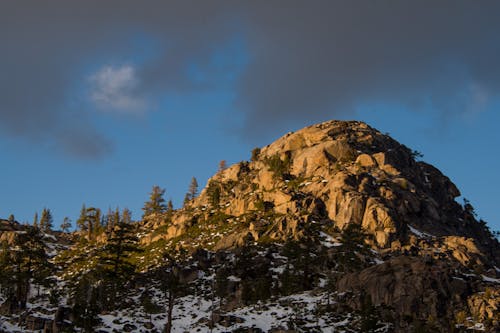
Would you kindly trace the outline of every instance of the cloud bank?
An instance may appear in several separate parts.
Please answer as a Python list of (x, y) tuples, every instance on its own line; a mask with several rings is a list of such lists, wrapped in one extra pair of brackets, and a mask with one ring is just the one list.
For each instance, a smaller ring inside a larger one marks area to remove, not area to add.
[[(83, 108), (75, 107), (72, 99), (78, 86), (85, 80), (90, 84), (90, 98), (99, 110), (122, 114), (144, 112), (151, 101), (146, 99), (172, 93), (188, 93), (213, 89), (225, 82), (224, 73), (233, 69), (214, 65), (214, 54), (235, 38), (242, 40), (248, 60), (235, 79), (235, 112), (243, 113), (245, 135), (264, 135), (296, 121), (310, 122), (353, 112), (358, 106), (373, 103), (394, 103), (413, 109), (431, 106), (450, 117), (465, 110), (476, 111), (500, 95), (500, 5), (499, 1), (312, 1), (237, 2), (231, 1), (77, 1), (19, 1), (0, 3), (0, 39), (3, 45), (0, 58), (0, 128), (4, 135), (13, 135), (23, 138), (49, 141), (78, 156), (97, 157), (107, 153), (111, 147), (105, 136), (92, 126), (94, 114)], [(120, 65), (125, 57), (132, 57), (145, 56), (134, 65)], [(139, 42), (151, 39), (154, 46), (147, 53)], [(201, 81), (192, 75), (193, 65), (207, 79)], [(98, 69), (88, 74), (83, 69), (96, 64)], [(82, 120), (87, 129), (82, 130)]]

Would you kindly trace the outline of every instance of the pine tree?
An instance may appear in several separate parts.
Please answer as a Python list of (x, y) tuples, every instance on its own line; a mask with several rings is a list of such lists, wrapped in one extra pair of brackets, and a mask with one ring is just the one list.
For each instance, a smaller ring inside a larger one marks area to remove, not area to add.
[(138, 243), (138, 239), (135, 235), (135, 227), (131, 222), (131, 214), (128, 209), (124, 209), (121, 215), (121, 218), (115, 225), (112, 236), (108, 239), (106, 244), (97, 255), (99, 266), (99, 275), (103, 277), (104, 281), (108, 286), (110, 305), (115, 305), (116, 296), (122, 288), (119, 288), (131, 277), (135, 271), (136, 266), (131, 260), (131, 255), (140, 251)]
[(86, 208), (85, 204), (83, 204), (81, 209), (79, 217), (76, 223), (77, 223), (78, 228), (79, 228), (82, 230), (84, 230), (84, 226), (86, 225)]
[(142, 295), (141, 300), (141, 304), (143, 308), (145, 313), (149, 315), (149, 319), (148, 328), (145, 324), (144, 326), (149, 329), (150, 329), (154, 327), (153, 322), (152, 315), (155, 314), (161, 313), (162, 309), (162, 307), (154, 302), (153, 297), (147, 292)]
[(1, 248), (0, 261), (0, 271), (2, 272), (0, 282), (3, 289), (5, 285), (7, 289), (7, 298), (11, 306), (10, 311), (15, 311), (19, 309), (25, 309), (30, 289), (32, 283), (45, 285), (46, 280), (51, 271), (51, 265), (48, 261), (48, 256), (46, 252), (46, 246), (43, 240), (43, 236), (38, 228), (31, 227), (27, 227), (26, 232), (17, 234), (12, 247), (5, 245)]
[(210, 181), (207, 187), (207, 193), (209, 201), (213, 208), (219, 208), (220, 201), (221, 197), (221, 192), (220, 183), (216, 181)]
[(189, 193), (186, 193), (186, 194), (183, 201), (183, 206), (185, 207), (189, 204), (190, 200), (190, 196)]
[(145, 217), (152, 214), (162, 213), (166, 211), (165, 198), (164, 200), (163, 196), (165, 192), (165, 189), (161, 189), (159, 186), (155, 185), (156, 186), (153, 186), (149, 201), (145, 202), (143, 209), (144, 212), (143, 217)]
[(342, 232), (341, 238), (340, 242), (343, 244), (336, 249), (340, 252), (337, 256), (337, 261), (343, 272), (351, 272), (359, 270), (363, 267), (364, 263), (356, 253), (365, 254), (369, 253), (369, 248), (365, 242), (368, 236), (359, 224), (353, 223), (349, 223)]
[(95, 208), (94, 219), (93, 234), (96, 235), (97, 235), (103, 232), (104, 231), (102, 225), (102, 214), (100, 209), (99, 208)]
[(109, 206), (107, 213), (103, 215), (103, 227), (107, 228), (106, 229), (106, 232), (109, 233), (112, 231), (113, 227), (113, 223), (112, 219), (113, 212)]
[(110, 228), (111, 232), (114, 232), (115, 227), (120, 223), (120, 217), (121, 219), (119, 208), (117, 207), (110, 217)]
[(124, 208), (122, 212), (122, 222), (128, 224), (132, 223), (132, 213), (128, 208)]
[(8, 313), (12, 313), (17, 310), (16, 291), (16, 276), (15, 274), (13, 253), (11, 248), (7, 242), (2, 242), (0, 249), (0, 288), (2, 292), (2, 295), (5, 300), (3, 304), (5, 305), (10, 304), (8, 309)]
[(219, 167), (218, 172), (220, 173), (226, 169), (227, 168), (227, 164), (226, 160), (221, 160), (219, 163)]
[(120, 212), (118, 206), (114, 211), (110, 208), (108, 208), (108, 212), (103, 217), (103, 221), (102, 225), (106, 230), (107, 233), (110, 234), (112, 233), (116, 225), (119, 223), (120, 219)]
[(39, 213), (35, 212), (33, 223), (33, 227), (38, 228), (39, 226), (38, 218), (38, 214)]
[(173, 215), (174, 209), (173, 205), (172, 200), (169, 200), (167, 204), (167, 216), (166, 216), (168, 221), (171, 221)]
[(68, 233), (71, 227), (72, 227), (71, 220), (70, 221), (69, 217), (65, 217), (63, 221), (60, 226), (60, 228), (63, 232)]
[(80, 216), (77, 222), (78, 227), (83, 231), (86, 232), (86, 236), (88, 240), (92, 240), (97, 233), (101, 231), (101, 213), (100, 209), (92, 207), (87, 208), (83, 204), (81, 211)]
[(164, 294), (167, 299), (167, 319), (163, 333), (170, 333), (172, 330), (172, 323), (173, 311), (175, 304), (177, 298), (184, 288), (185, 287), (179, 277), (180, 273), (180, 266), (176, 260), (167, 254), (165, 254), (163, 259), (167, 262), (166, 266), (160, 268), (156, 273), (160, 281), (160, 288)]
[(8, 216), (8, 220), (10, 223), (14, 223), (15, 222), (15, 218), (13, 214), (10, 214), (9, 218)]
[(100, 314), (102, 307), (99, 303), (99, 296), (100, 289), (97, 282), (101, 279), (93, 272), (89, 272), (81, 277), (75, 284), (71, 285), (73, 306), (72, 312), (74, 313), (74, 323), (79, 327), (83, 328), (83, 332), (95, 332), (94, 327), (100, 323), (100, 319), (98, 315)]
[(40, 228), (43, 232), (47, 232), (51, 230), (53, 225), (53, 219), (50, 209), (45, 208), (42, 210), (42, 214), (40, 220)]
[(188, 192), (191, 200), (195, 198), (197, 196), (198, 190), (198, 183), (196, 178), (194, 177), (193, 176), (190, 184)]

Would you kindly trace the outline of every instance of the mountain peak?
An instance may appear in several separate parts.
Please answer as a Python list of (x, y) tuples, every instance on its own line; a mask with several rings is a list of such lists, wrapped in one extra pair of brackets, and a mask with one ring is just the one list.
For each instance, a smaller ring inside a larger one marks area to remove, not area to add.
[[(366, 241), (376, 249), (400, 250), (411, 247), (413, 238), (426, 234), (441, 240), (442, 249), (448, 249), (458, 257), (479, 263), (485, 261), (496, 260), (489, 249), (496, 247), (489, 231), (475, 219), (474, 213), (454, 200), (461, 194), (456, 186), (436, 168), (417, 159), (421, 155), (360, 121), (328, 121), (288, 133), (267, 146), (253, 150), (251, 160), (238, 163), (220, 171), (210, 179), (201, 194), (172, 216), (149, 219), (145, 225), (153, 229), (161, 227), (164, 233), (153, 232), (142, 239), (146, 243), (160, 239), (166, 240), (181, 237), (193, 226), (200, 227), (200, 221), (209, 222), (222, 214), (234, 223), (222, 226), (228, 233), (209, 239), (213, 249), (231, 248), (242, 244), (247, 240), (283, 241), (290, 238), (297, 239), (304, 236), (307, 225), (315, 222), (327, 229), (342, 231), (350, 224), (360, 225), (370, 236)], [(485, 254), (484, 258), (456, 253), (466, 242), (474, 252)], [(411, 231), (419, 230), (420, 234)]]

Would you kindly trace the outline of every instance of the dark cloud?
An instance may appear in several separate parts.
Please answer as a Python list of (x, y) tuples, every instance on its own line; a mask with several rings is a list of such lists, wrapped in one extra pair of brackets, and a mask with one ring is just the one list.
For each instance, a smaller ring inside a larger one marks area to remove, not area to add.
[(424, 1), (413, 2), (403, 1), (367, 1), (361, 7), (359, 1), (329, 2), (330, 6), (312, 2), (300, 2), (301, 6), (272, 11), (259, 7), (252, 13), (251, 49), (256, 51), (255, 57), (241, 81), (239, 100), (241, 106), (247, 110), (247, 120), (251, 127), (258, 128), (258, 124), (272, 126), (273, 122), (261, 122), (269, 116), (273, 119), (326, 118), (344, 111), (351, 111), (362, 103), (379, 102), (392, 102), (416, 108), (430, 101), (436, 107), (444, 110), (455, 105), (449, 102), (468, 94), (472, 87), (493, 93), (499, 92), (500, 21), (496, 19), (500, 13), (500, 3), (480, 3), (454, 1), (446, 2)]
[[(395, 103), (417, 109), (430, 104), (451, 116), (466, 109), (483, 106), (500, 91), (500, 3), (495, 1), (264, 1), (88, 1), (79, 2), (55, 1), (21, 1), (3, 2), (0, 6), (0, 38), (2, 45), (0, 58), (0, 129), (10, 135), (58, 142), (62, 148), (78, 155), (98, 156), (109, 151), (109, 142), (92, 124), (93, 113), (79, 111), (75, 117), (66, 115), (72, 103), (72, 95), (88, 74), (82, 69), (94, 66), (113, 66), (142, 52), (135, 39), (150, 38), (154, 44), (152, 53), (134, 69), (138, 84), (134, 91), (140, 97), (210, 89), (219, 83), (227, 68), (219, 68), (212, 63), (214, 52), (223, 48), (236, 37), (242, 40), (248, 53), (248, 63), (236, 81), (236, 110), (244, 113), (246, 133), (261, 135), (274, 130), (282, 130), (294, 122), (311, 122), (353, 112), (359, 104), (380, 103)], [(193, 64), (210, 79), (200, 81), (192, 79), (188, 71)], [(120, 91), (114, 95), (125, 98)]]

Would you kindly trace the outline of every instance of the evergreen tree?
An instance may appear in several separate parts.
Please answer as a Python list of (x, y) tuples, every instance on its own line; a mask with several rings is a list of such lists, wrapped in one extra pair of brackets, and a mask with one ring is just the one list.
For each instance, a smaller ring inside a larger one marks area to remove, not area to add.
[(219, 163), (219, 167), (218, 172), (220, 173), (226, 169), (227, 168), (227, 164), (226, 160), (221, 160)]
[(21, 233), (17, 234), (11, 247), (4, 244), (0, 252), (0, 268), (1, 274), (0, 284), (2, 288), (7, 290), (7, 297), (11, 312), (26, 308), (31, 283), (40, 284), (44, 285), (51, 271), (51, 265), (48, 261), (48, 256), (46, 252), (46, 246), (43, 240), (43, 236), (38, 228), (28, 227), (25, 233)]
[(65, 217), (63, 221), (60, 226), (61, 231), (68, 233), (72, 226), (71, 221), (69, 218), (70, 217)]
[(132, 213), (128, 208), (124, 208), (122, 212), (122, 222), (128, 224), (132, 223)]
[(16, 279), (14, 261), (12, 250), (7, 242), (2, 242), (0, 245), (0, 288), (2, 295), (5, 299), (4, 305), (10, 305), (8, 309), (8, 313), (13, 313), (17, 308), (18, 303), (16, 300)]
[(154, 302), (153, 297), (147, 292), (142, 295), (141, 300), (141, 304), (143, 308), (145, 313), (149, 315), (149, 321), (148, 326), (150, 326), (145, 328), (152, 328), (154, 327), (152, 317), (153, 314), (157, 314), (162, 312), (162, 307)]
[(153, 186), (149, 201), (145, 202), (143, 209), (144, 212), (143, 217), (145, 217), (152, 214), (158, 213), (162, 213), (166, 211), (165, 198), (164, 200), (163, 196), (165, 192), (165, 189), (161, 189), (159, 186), (155, 185), (156, 186)]
[(197, 196), (198, 190), (198, 183), (196, 178), (194, 177), (193, 176), (190, 184), (188, 193), (191, 200), (195, 198)]
[(192, 178), (188, 191), (185, 196), (183, 201), (184, 207), (192, 200), (196, 197), (198, 190), (198, 185), (197, 181), (195, 177), (192, 177)]
[(86, 224), (86, 208), (85, 204), (83, 204), (81, 209), (80, 212), (79, 218), (78, 218), (76, 223), (78, 228), (83, 231)]
[(365, 242), (365, 241), (368, 236), (359, 224), (349, 223), (343, 231), (342, 230), (341, 241), (342, 245), (337, 248), (338, 252), (337, 261), (343, 272), (351, 272), (359, 270), (363, 266), (363, 262), (357, 254), (365, 254), (369, 253), (369, 248)]
[(173, 215), (174, 209), (173, 205), (172, 200), (169, 200), (167, 204), (167, 217), (168, 221), (171, 221)]
[(13, 214), (10, 214), (9, 218), (8, 216), (8, 220), (10, 223), (14, 223), (15, 222), (15, 218)]
[(228, 278), (230, 274), (230, 270), (229, 268), (225, 266), (226, 262), (223, 262), (221, 268), (217, 269), (215, 277), (215, 282), (214, 291), (217, 297), (219, 297), (219, 308), (223, 307), (222, 306), (223, 301), (228, 294), (229, 294), (228, 285)]
[(102, 291), (102, 287), (98, 284), (99, 278), (94, 272), (90, 272), (83, 275), (72, 287), (72, 296), (73, 306), (72, 313), (74, 313), (74, 323), (79, 327), (83, 328), (83, 332), (89, 332), (87, 333), (95, 332), (94, 327), (100, 323), (100, 318), (97, 316), (100, 314), (102, 307), (99, 301), (100, 297), (99, 293)]
[(83, 231), (86, 232), (86, 236), (88, 240), (92, 240), (96, 234), (100, 231), (101, 227), (101, 214), (100, 209), (92, 207), (86, 208), (84, 204), (81, 210), (80, 216), (77, 222), (78, 227)]
[(118, 224), (120, 220), (120, 212), (118, 207), (114, 210), (116, 211), (112, 211), (111, 208), (108, 211), (108, 213), (106, 217), (106, 226), (108, 234), (113, 232), (116, 225), (118, 225)]
[(221, 193), (220, 183), (216, 181), (210, 181), (207, 188), (207, 193), (209, 201), (213, 208), (219, 208)]
[(40, 220), (40, 228), (43, 232), (47, 232), (51, 230), (53, 225), (53, 219), (50, 209), (45, 208), (42, 210), (42, 214)]
[(136, 266), (131, 260), (131, 255), (140, 251), (138, 243), (138, 239), (135, 235), (135, 227), (131, 222), (131, 212), (126, 208), (122, 213), (121, 218), (114, 227), (112, 236), (108, 239), (106, 244), (97, 254), (99, 265), (98, 269), (99, 275), (103, 277), (104, 283), (109, 286), (108, 290), (109, 294), (110, 305), (115, 305), (116, 296), (124, 283), (129, 280), (135, 271)]
[(183, 290), (184, 286), (179, 277), (180, 267), (175, 259), (171, 257), (167, 254), (165, 254), (164, 260), (167, 261), (167, 265), (159, 269), (156, 273), (160, 281), (160, 288), (167, 298), (167, 321), (164, 329), (164, 333), (170, 333), (172, 329), (172, 317), (176, 299)]
[(190, 196), (189, 193), (186, 193), (186, 194), (183, 201), (183, 207), (185, 207), (189, 204), (190, 200)]
[(103, 215), (103, 221), (102, 225), (106, 228), (106, 232), (109, 233), (111, 233), (113, 228), (113, 222), (112, 220), (113, 212), (109, 206), (107, 213)]
[(33, 227), (38, 228), (39, 226), (38, 218), (38, 214), (39, 213), (35, 212), (33, 223)]
[(174, 209), (172, 200), (169, 200), (167, 206), (167, 211), (171, 213), (171, 211), (172, 213)]
[(120, 223), (120, 217), (121, 219), (119, 208), (117, 207), (114, 212), (110, 215), (109, 222), (108, 230), (109, 230), (112, 232), (114, 232), (115, 227)]

